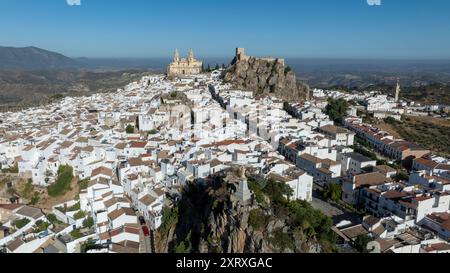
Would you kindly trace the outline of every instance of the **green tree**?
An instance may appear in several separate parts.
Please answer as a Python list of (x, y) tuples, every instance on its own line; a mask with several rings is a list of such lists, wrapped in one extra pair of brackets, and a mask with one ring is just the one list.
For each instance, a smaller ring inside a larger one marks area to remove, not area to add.
[(384, 122), (392, 125), (396, 125), (397, 124), (397, 120), (395, 118), (391, 117), (386, 117), (384, 120)]
[(18, 227), (16, 228), (20, 229), (26, 226), (26, 225), (31, 221), (26, 218), (21, 218), (23, 219), (19, 219), (12, 222), (13, 226)]
[(40, 199), (39, 193), (38, 192), (34, 192), (34, 193), (30, 201), (30, 204), (34, 206), (35, 205), (39, 203)]
[(52, 197), (57, 197), (63, 195), (67, 192), (71, 190), (71, 182), (73, 178), (73, 171), (72, 167), (62, 165), (64, 166), (60, 166), (58, 172), (58, 176), (55, 182), (47, 188), (48, 194)]
[(280, 205), (281, 204), (286, 204), (287, 201), (286, 196), (288, 199), (292, 196), (293, 192), (292, 188), (285, 183), (283, 183), (273, 180), (268, 180), (267, 185), (263, 188), (263, 192), (271, 199), (272, 203)]
[(248, 223), (253, 229), (258, 230), (259, 230), (266, 227), (268, 225), (270, 218), (269, 216), (265, 215), (263, 211), (260, 209), (255, 209), (251, 211), (250, 210), (249, 216)]
[(159, 228), (161, 234), (166, 235), (169, 233), (170, 229), (176, 225), (178, 221), (179, 217), (179, 210), (178, 206), (174, 206), (173, 208), (167, 208), (163, 210), (162, 225), (161, 223), (160, 230)]
[(41, 220), (38, 220), (35, 224), (33, 231), (35, 233), (40, 233), (46, 231), (50, 225), (49, 223)]
[(361, 253), (368, 253), (367, 245), (372, 241), (372, 238), (370, 236), (366, 235), (359, 235), (353, 243), (353, 247)]
[(336, 122), (337, 123), (342, 123), (344, 118), (346, 115), (348, 108), (349, 107), (348, 102), (343, 99), (337, 99), (339, 100), (332, 99), (328, 99), (328, 104), (326, 108), (326, 114), (329, 115), (330, 119)]
[(55, 214), (49, 214), (46, 216), (48, 221), (53, 224), (57, 223), (58, 222), (57, 218)]
[(337, 202), (341, 200), (342, 198), (342, 186), (336, 183), (331, 183), (327, 185), (323, 193), (324, 198), (329, 199), (335, 202)]
[(84, 212), (80, 210), (79, 212), (78, 210), (78, 212), (74, 214), (74, 219), (77, 220), (82, 219), (86, 216), (85, 212)]
[(84, 190), (86, 190), (88, 187), (89, 183), (89, 179), (87, 178), (88, 179), (84, 179), (80, 181), (79, 181), (78, 185), (79, 187), (79, 191)]
[(190, 253), (190, 247), (188, 246), (186, 246), (185, 242), (182, 242), (180, 243), (175, 247), (174, 252), (178, 254), (185, 254)]
[(128, 125), (126, 128), (126, 133), (129, 134), (134, 134), (135, 130), (135, 127), (132, 125)]
[(284, 74), (285, 72), (285, 76), (286, 75), (293, 70), (292, 69), (290, 66), (287, 66), (285, 69)]
[(399, 172), (396, 176), (396, 179), (399, 181), (409, 181), (409, 177), (410, 179), (409, 175), (403, 172)]
[(35, 192), (35, 188), (33, 184), (31, 179), (28, 180), (28, 181), (20, 192), (23, 197), (27, 199), (32, 199), (33, 196)]
[(79, 229), (74, 229), (74, 230), (70, 232), (70, 234), (72, 237), (73, 238), (76, 240), (77, 239), (79, 239), (83, 237), (83, 235), (80, 231)]
[(91, 217), (86, 218), (83, 222), (83, 227), (88, 228), (92, 228), (94, 225), (94, 219)]
[(269, 240), (271, 244), (272, 244), (281, 252), (282, 252), (288, 249), (290, 250), (294, 249), (294, 241), (290, 235), (284, 232), (282, 228), (277, 228), (277, 229), (273, 231), (272, 236)]

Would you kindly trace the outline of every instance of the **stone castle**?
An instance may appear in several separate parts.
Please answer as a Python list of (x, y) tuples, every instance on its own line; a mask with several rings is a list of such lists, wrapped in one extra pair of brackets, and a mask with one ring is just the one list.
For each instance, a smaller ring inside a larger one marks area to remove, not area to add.
[(202, 72), (203, 64), (201, 61), (195, 59), (194, 54), (192, 49), (190, 49), (190, 51), (188, 59), (184, 58), (180, 59), (178, 49), (176, 49), (173, 61), (172, 63), (168, 65), (167, 71), (167, 75), (170, 77), (188, 75), (200, 74)]
[(224, 80), (232, 84), (234, 88), (251, 91), (256, 95), (268, 95), (275, 96), (283, 100), (292, 101), (299, 101), (309, 100), (309, 86), (297, 82), (296, 74), (290, 67), (286, 65), (285, 59), (281, 58), (265, 57), (263, 58), (251, 56), (246, 56), (244, 48), (236, 48), (236, 55), (230, 65), (225, 72)]
[[(236, 48), (236, 61), (248, 61), (250, 57), (251, 56), (246, 56), (244, 48)], [(258, 57), (251, 57), (257, 60), (269, 62), (277, 62), (285, 66), (285, 59), (276, 58), (268, 57), (262, 57), (264, 58)]]

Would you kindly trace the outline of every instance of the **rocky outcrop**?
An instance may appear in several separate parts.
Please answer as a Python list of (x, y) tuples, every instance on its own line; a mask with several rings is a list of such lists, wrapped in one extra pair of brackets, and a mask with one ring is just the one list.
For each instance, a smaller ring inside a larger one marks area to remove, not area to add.
[(224, 77), (224, 81), (232, 83), (235, 88), (254, 91), (255, 95), (271, 94), (281, 99), (291, 101), (301, 101), (309, 99), (309, 87), (303, 84), (298, 83), (294, 71), (284, 64), (284, 60), (278, 59), (272, 60), (253, 58), (255, 57), (248, 57), (241, 60), (235, 58), (227, 70)]
[[(280, 213), (274, 210), (271, 205), (262, 207), (254, 198), (249, 204), (242, 205), (236, 196), (237, 184), (227, 179), (217, 177), (210, 180), (208, 186), (193, 186), (183, 194), (182, 200), (178, 205), (179, 215), (175, 225), (164, 229), (170, 231), (164, 235), (158, 234), (157, 239), (157, 252), (228, 253), (313, 253), (322, 252), (322, 245), (316, 240), (314, 236), (308, 235), (298, 228), (290, 224), (290, 217), (285, 213)], [(255, 225), (255, 217), (250, 215), (257, 210), (265, 219), (262, 224)], [(282, 235), (277, 237), (277, 233)]]

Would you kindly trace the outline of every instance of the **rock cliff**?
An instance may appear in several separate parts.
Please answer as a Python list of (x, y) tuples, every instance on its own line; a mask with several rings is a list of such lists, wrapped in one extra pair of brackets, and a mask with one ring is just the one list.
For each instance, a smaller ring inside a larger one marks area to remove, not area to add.
[[(228, 172), (209, 179), (206, 186), (199, 185), (191, 186), (184, 194), (179, 204), (165, 213), (163, 224), (157, 234), (157, 251), (164, 253), (168, 252), (183, 253), (292, 253), (316, 253), (333, 251), (334, 245), (330, 228), (332, 221), (311, 208), (309, 204), (301, 202), (289, 202), (285, 199), (282, 204), (274, 203), (277, 186), (282, 183), (274, 184), (267, 184), (269, 189), (266, 194), (255, 199), (255, 194), (249, 204), (243, 205), (238, 199), (236, 193), (239, 179), (233, 176), (233, 172)], [(302, 213), (310, 213), (311, 218), (306, 218)]]
[(235, 88), (254, 91), (255, 95), (271, 94), (281, 99), (291, 101), (300, 101), (309, 99), (309, 87), (306, 85), (298, 83), (296, 77), (295, 73), (289, 66), (285, 66), (284, 60), (278, 59), (271, 60), (248, 57), (240, 59), (236, 57), (227, 69), (225, 73), (224, 80), (233, 84)]

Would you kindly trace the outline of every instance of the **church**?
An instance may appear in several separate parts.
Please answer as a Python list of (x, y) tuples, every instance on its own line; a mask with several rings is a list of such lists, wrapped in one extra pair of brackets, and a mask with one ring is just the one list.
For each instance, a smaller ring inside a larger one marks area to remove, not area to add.
[(172, 63), (168, 65), (167, 71), (167, 75), (170, 77), (188, 75), (200, 74), (202, 72), (203, 64), (201, 61), (195, 59), (194, 54), (192, 49), (190, 49), (190, 51), (188, 59), (184, 58), (180, 59), (178, 49), (176, 49), (173, 61)]

